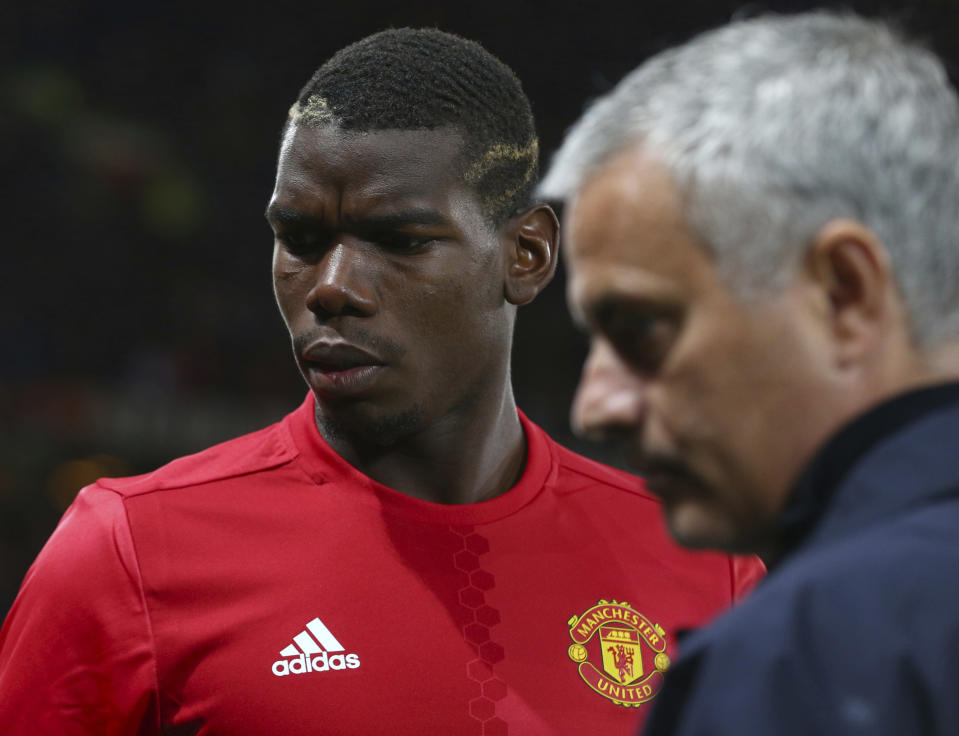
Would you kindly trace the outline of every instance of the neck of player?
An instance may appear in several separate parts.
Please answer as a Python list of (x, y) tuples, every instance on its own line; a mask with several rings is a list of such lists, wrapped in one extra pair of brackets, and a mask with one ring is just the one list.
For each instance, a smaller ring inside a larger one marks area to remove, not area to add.
[(327, 443), (349, 463), (375, 481), (405, 494), (432, 502), (451, 505), (481, 502), (497, 497), (514, 486), (525, 469), (527, 444), (508, 379), (492, 401), (486, 392), (464, 406), (452, 408), (436, 420), (425, 424), (384, 446), (374, 442), (366, 442), (352, 435), (334, 435), (324, 430), (322, 421), (316, 422)]

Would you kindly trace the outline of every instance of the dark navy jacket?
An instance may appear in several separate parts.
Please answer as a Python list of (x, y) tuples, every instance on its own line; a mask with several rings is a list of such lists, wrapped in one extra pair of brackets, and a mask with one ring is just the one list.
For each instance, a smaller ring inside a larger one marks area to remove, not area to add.
[(841, 430), (818, 454), (800, 479), (783, 518), (784, 550), (767, 577), (747, 600), (705, 629), (685, 637), (644, 731), (645, 736), (785, 736), (793, 734), (959, 735), (959, 383), (907, 393), (872, 410)]

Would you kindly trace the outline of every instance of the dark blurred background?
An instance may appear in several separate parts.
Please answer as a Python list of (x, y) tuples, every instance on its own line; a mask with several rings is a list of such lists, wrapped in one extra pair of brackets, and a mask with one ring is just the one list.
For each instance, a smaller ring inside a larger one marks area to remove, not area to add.
[[(289, 106), (314, 69), (338, 48), (389, 26), (436, 26), (475, 39), (512, 66), (523, 82), (538, 122), (544, 165), (584, 106), (649, 55), (733, 16), (811, 8), (804, 2), (741, 3), (713, 1), (551, 3), (358, 0), (343, 3), (51, 2), (20, 2), (0, 13), (0, 160), (2, 174), (3, 247), (0, 332), (0, 618), (5, 613), (28, 566), (80, 487), (100, 476), (144, 472), (175, 457), (270, 423), (291, 409), (305, 396), (270, 289), (271, 238), (262, 214), (272, 187), (278, 133)], [(586, 344), (568, 324), (562, 276), (520, 316), (513, 375), (519, 403), (531, 417), (568, 445), (611, 463), (617, 459), (570, 437), (566, 416)], [(959, 0), (928, 0), (909, 3), (850, 2), (843, 6), (896, 18), (953, 61)]]

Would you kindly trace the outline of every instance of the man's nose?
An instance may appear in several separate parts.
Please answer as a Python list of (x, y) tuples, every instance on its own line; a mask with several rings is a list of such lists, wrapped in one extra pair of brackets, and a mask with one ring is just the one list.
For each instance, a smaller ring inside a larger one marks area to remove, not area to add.
[(581, 436), (591, 439), (603, 439), (618, 434), (635, 431), (644, 420), (646, 388), (642, 379), (626, 365), (608, 342), (597, 338), (593, 343), (584, 366), (571, 411), (571, 420), (574, 431)]
[(338, 316), (343, 315), (370, 316), (376, 312), (375, 289), (371, 279), (373, 270), (361, 245), (343, 239), (328, 249), (315, 265), (315, 282), (307, 296), (307, 307), (318, 316)]

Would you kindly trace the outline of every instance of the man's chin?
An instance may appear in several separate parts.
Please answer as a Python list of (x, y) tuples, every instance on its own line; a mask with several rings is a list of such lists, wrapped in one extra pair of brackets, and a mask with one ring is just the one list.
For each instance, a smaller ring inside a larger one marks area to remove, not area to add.
[(382, 447), (388, 447), (415, 433), (420, 426), (423, 412), (417, 405), (401, 411), (380, 413), (374, 407), (346, 406), (338, 405), (328, 406), (318, 400), (316, 415), (317, 426), (321, 433), (329, 442), (336, 443), (342, 441)]
[(775, 527), (756, 519), (746, 523), (705, 504), (686, 500), (682, 501), (664, 502), (665, 521), (671, 536), (679, 545), (689, 549), (716, 550), (732, 554), (762, 554), (768, 551), (775, 537)]
[(679, 499), (664, 499), (664, 510), (667, 527), (673, 539), (681, 546), (692, 549), (708, 549), (728, 551), (740, 548), (742, 543), (736, 529), (714, 509), (710, 509), (703, 504), (687, 498)]

